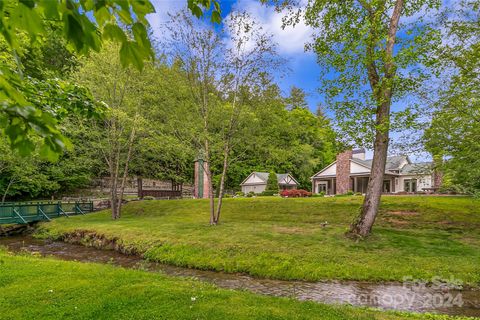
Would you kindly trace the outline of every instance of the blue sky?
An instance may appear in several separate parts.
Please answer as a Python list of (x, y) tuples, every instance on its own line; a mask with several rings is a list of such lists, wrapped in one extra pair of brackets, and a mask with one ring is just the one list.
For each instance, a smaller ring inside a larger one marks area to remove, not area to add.
[[(316, 62), (315, 54), (311, 52), (304, 52), (304, 44), (309, 41), (311, 32), (308, 28), (302, 25), (284, 30), (281, 29), (281, 19), (282, 15), (275, 12), (274, 7), (263, 5), (258, 0), (247, 0), (229, 1), (221, 0), (222, 15), (225, 17), (233, 10), (244, 10), (251, 13), (261, 24), (266, 31), (272, 34), (274, 40), (278, 45), (278, 54), (287, 61), (288, 72), (280, 78), (279, 74), (276, 81), (282, 90), (284, 95), (288, 95), (291, 86), (296, 86), (302, 88), (307, 94), (307, 99), (309, 106), (312, 111), (316, 110), (318, 104), (321, 100), (321, 96), (316, 92), (320, 84), (319, 79), (320, 69)], [(149, 20), (156, 36), (162, 37), (162, 25), (168, 21), (167, 12), (174, 12), (182, 8), (186, 5), (186, 0), (151, 0), (156, 8), (157, 13), (149, 16)]]
[[(312, 112), (315, 112), (318, 104), (323, 102), (323, 97), (317, 92), (321, 84), (319, 79), (321, 72), (320, 68), (316, 62), (316, 57), (314, 53), (310, 52), (305, 52), (304, 47), (307, 42), (311, 40), (312, 31), (310, 28), (301, 23), (294, 27), (286, 27), (286, 29), (282, 29), (282, 13), (277, 13), (272, 6), (262, 5), (259, 0), (220, 0), (222, 11), (224, 17), (234, 10), (243, 11), (248, 11), (259, 22), (263, 29), (271, 34), (273, 39), (278, 45), (278, 54), (288, 62), (286, 66), (289, 70), (283, 77), (277, 76), (276, 82), (280, 87), (285, 97), (289, 92), (292, 85), (303, 89), (307, 94), (307, 101)], [(155, 35), (160, 38), (165, 35), (162, 27), (168, 20), (167, 12), (175, 12), (185, 7), (187, 0), (151, 0), (155, 6), (157, 12), (148, 18), (150, 22)], [(443, 0), (443, 6), (453, 7), (459, 4), (459, 0)], [(429, 156), (424, 154), (412, 155), (412, 158), (423, 161), (428, 160)], [(426, 17), (425, 12), (419, 12), (417, 15), (403, 19), (412, 21), (421, 17)], [(392, 106), (392, 110), (398, 110), (405, 107), (407, 100)], [(392, 140), (398, 138), (399, 134), (392, 134)], [(332, 114), (326, 110), (327, 116), (332, 116)], [(203, 23), (208, 23), (208, 19), (204, 19)], [(371, 156), (371, 152), (367, 155)]]

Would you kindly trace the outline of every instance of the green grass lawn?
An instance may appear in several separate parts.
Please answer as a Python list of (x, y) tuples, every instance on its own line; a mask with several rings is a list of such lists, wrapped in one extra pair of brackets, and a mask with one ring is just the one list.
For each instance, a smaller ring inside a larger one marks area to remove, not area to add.
[(220, 289), (208, 284), (188, 279), (167, 277), (162, 275), (98, 264), (71, 262), (28, 256), (13, 256), (0, 249), (0, 319), (6, 320), (31, 319), (210, 319), (347, 319), (377, 319), (381, 320), (408, 319), (451, 319), (446, 316), (420, 315), (384, 312), (342, 306), (330, 306), (309, 302), (301, 302), (285, 298), (279, 298), (255, 295), (247, 292)]
[[(390, 196), (383, 197), (380, 215), (374, 228), (373, 236), (362, 242), (355, 242), (343, 236), (359, 210), (362, 198), (358, 196), (346, 197), (293, 199), (266, 197), (236, 199), (225, 199), (220, 226), (208, 226), (208, 204), (206, 200), (184, 200), (132, 202), (124, 207), (122, 219), (113, 222), (108, 211), (69, 218), (61, 218), (42, 225), (40, 236), (56, 238), (79, 230), (88, 231), (83, 243), (99, 245), (99, 241), (92, 240), (88, 235), (95, 233), (113, 241), (126, 251), (143, 253), (145, 257), (157, 261), (183, 266), (232, 272), (244, 272), (255, 276), (282, 279), (303, 279), (307, 280), (336, 279), (370, 280), (374, 281), (393, 280), (400, 281), (406, 276), (428, 280), (435, 276), (447, 278), (454, 277), (474, 286), (480, 285), (480, 201), (466, 197), (446, 197)], [(329, 222), (327, 227), (320, 226), (323, 221)]]

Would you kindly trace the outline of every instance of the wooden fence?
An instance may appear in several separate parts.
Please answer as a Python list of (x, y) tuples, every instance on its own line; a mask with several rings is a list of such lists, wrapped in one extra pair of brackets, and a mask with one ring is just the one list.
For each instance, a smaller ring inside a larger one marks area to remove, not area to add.
[(146, 189), (148, 190), (139, 190), (139, 196), (140, 198), (144, 198), (146, 196), (150, 196), (156, 198), (181, 198), (182, 196), (182, 191), (180, 190), (150, 190)]

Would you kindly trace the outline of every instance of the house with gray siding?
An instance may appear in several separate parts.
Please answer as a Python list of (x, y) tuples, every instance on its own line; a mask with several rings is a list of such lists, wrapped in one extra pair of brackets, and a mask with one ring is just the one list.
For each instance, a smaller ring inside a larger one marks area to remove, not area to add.
[[(258, 193), (262, 193), (266, 189), (269, 173), (267, 172), (252, 172), (240, 185), (242, 189), (242, 192), (246, 194), (250, 192)], [(298, 183), (291, 174), (287, 173), (282, 174), (276, 174), (279, 187), (280, 190), (293, 189), (297, 189)]]
[[(311, 177), (313, 193), (338, 194), (343, 194), (349, 191), (364, 193), (366, 192), (372, 164), (372, 159), (365, 159), (365, 149), (357, 149), (355, 150), (348, 150), (338, 155), (335, 161)], [(383, 193), (405, 193), (428, 192), (437, 190), (441, 184), (441, 174), (435, 171), (432, 162), (413, 163), (408, 156), (404, 155), (392, 156), (387, 158), (383, 187)]]

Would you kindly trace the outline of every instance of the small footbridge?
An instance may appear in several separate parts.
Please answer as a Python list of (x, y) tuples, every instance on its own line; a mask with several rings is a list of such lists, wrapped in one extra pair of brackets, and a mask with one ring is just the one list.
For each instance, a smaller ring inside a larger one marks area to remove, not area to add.
[(49, 221), (54, 218), (63, 217), (69, 217), (73, 215), (82, 215), (93, 211), (94, 209), (93, 202), (28, 202), (6, 203), (0, 204), (0, 224), (25, 224), (38, 221)]

